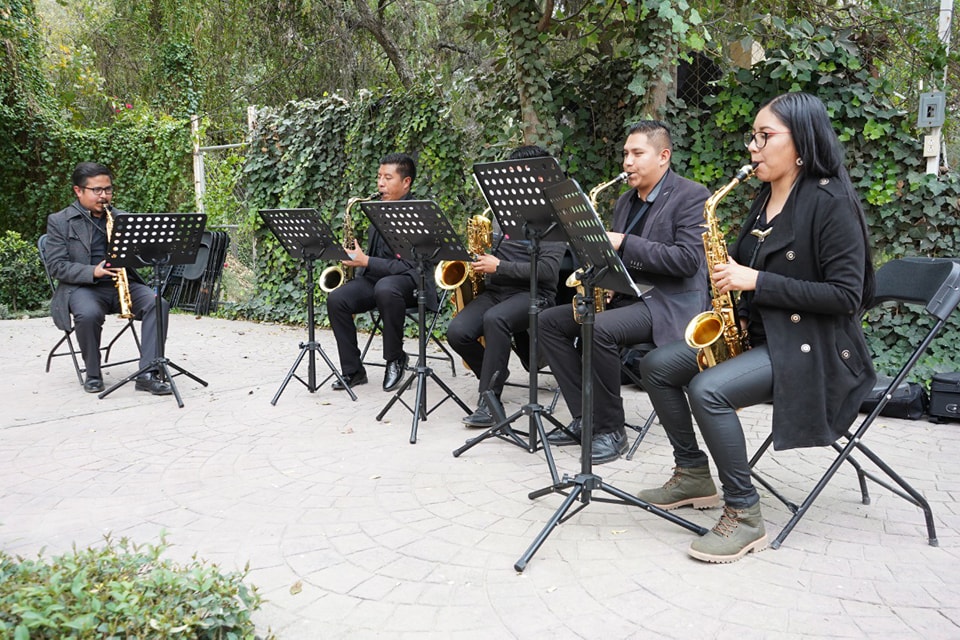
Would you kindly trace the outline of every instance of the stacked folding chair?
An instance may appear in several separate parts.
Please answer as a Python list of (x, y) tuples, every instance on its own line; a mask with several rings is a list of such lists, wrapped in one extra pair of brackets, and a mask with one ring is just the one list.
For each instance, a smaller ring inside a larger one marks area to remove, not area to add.
[(230, 240), (227, 232), (219, 232), (204, 231), (195, 262), (187, 265), (176, 265), (170, 272), (165, 289), (169, 301), (172, 307), (194, 312), (199, 315), (205, 315), (217, 310), (219, 304), (220, 288), (226, 255)]

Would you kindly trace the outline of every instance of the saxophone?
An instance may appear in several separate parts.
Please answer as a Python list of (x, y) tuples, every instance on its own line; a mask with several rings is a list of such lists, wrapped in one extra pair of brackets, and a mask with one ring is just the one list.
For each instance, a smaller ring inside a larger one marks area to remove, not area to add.
[[(125, 268), (119, 268), (117, 274), (114, 278), (116, 288), (118, 293), (120, 308), (120, 317), (126, 319), (134, 317), (130, 292), (128, 277)], [(106, 217), (106, 233), (108, 246), (112, 239), (114, 223), (114, 219), (112, 207), (108, 203), (104, 203), (104, 209)]]
[[(592, 207), (595, 211), (597, 207), (597, 197), (604, 190), (626, 179), (630, 174), (627, 172), (622, 172), (611, 180), (598, 185), (591, 190), (588, 195)], [(570, 274), (565, 282), (566, 286), (576, 288), (578, 296), (582, 298), (585, 292), (580, 280), (583, 268), (576, 270)], [(607, 290), (595, 286), (594, 291), (594, 307), (595, 313), (602, 313), (606, 308)], [(575, 296), (571, 302), (575, 319), (578, 323), (582, 323), (582, 317), (577, 308), (577, 296)]]
[[(442, 290), (456, 290), (452, 297), (455, 307), (453, 315), (455, 315), (484, 290), (484, 279), (483, 274), (475, 272), (466, 261), (439, 261), (435, 270), (435, 283)], [(467, 223), (467, 251), (475, 258), (488, 252), (492, 246), (492, 220), (485, 214), (492, 209), (488, 208), (482, 214), (471, 217)]]
[[(354, 267), (348, 267), (340, 265), (332, 265), (321, 271), (319, 285), (322, 291), (329, 293), (354, 277)], [(380, 196), (380, 192), (375, 192), (365, 197), (351, 197), (346, 204), (343, 225), (343, 248), (349, 252), (353, 251), (356, 239), (350, 212), (351, 208), (357, 203), (371, 200)]]
[[(697, 362), (701, 371), (718, 363), (739, 355), (748, 348), (748, 336), (739, 326), (731, 293), (719, 294), (711, 278), (710, 283), (713, 309), (701, 313), (694, 317), (686, 327), (684, 338), (690, 348), (698, 349)], [(735, 187), (752, 176), (756, 165), (750, 164), (742, 167), (728, 184), (714, 193), (704, 204), (705, 230), (703, 236), (708, 276), (716, 265), (728, 263), (728, 255), (725, 241), (720, 231), (715, 211), (720, 201)]]

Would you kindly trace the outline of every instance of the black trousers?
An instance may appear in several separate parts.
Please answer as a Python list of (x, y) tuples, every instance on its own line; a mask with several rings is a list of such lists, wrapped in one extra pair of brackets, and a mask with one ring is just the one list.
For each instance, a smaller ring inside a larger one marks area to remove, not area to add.
[(672, 445), (677, 466), (686, 468), (701, 467), (707, 465), (707, 456), (699, 447), (691, 418), (695, 418), (705, 442), (714, 460), (727, 504), (735, 508), (745, 508), (757, 503), (759, 496), (751, 480), (745, 440), (737, 409), (770, 401), (773, 395), (773, 374), (768, 349), (763, 344), (699, 373), (696, 361), (696, 351), (680, 341), (656, 349), (643, 357), (639, 365), (644, 386)]
[(337, 344), (342, 374), (349, 377), (362, 369), (354, 314), (378, 309), (382, 323), (383, 358), (388, 362), (403, 357), (403, 332), (406, 308), (416, 306), (416, 285), (412, 277), (404, 273), (375, 279), (362, 276), (350, 280), (328, 294), (327, 301), (328, 315)]
[[(620, 350), (623, 345), (652, 342), (652, 320), (650, 312), (644, 300), (637, 300), (623, 306), (608, 309), (595, 316), (593, 356), (593, 426), (595, 434), (611, 433), (623, 427), (625, 419), (621, 394)], [(581, 325), (576, 322), (571, 306), (565, 305), (549, 309), (540, 314), (540, 338), (542, 350), (559, 385), (568, 408), (574, 418), (582, 416), (582, 382), (583, 376), (581, 356), (573, 341), (581, 335)]]
[[(85, 365), (87, 378), (101, 378), (101, 358), (100, 347), (103, 323), (107, 314), (115, 314), (120, 312), (119, 296), (113, 283), (98, 283), (100, 284), (79, 287), (70, 294), (69, 308), (73, 318), (77, 340)], [(154, 292), (151, 287), (137, 282), (129, 281), (132, 309), (137, 319), (142, 320), (141, 335), (141, 350), (139, 364), (142, 369), (158, 357), (160, 352), (157, 340), (157, 333)], [(168, 322), (169, 306), (165, 299), (160, 298), (163, 316), (162, 339), (165, 344)]]
[[(464, 307), (450, 322), (447, 332), (448, 343), (464, 360), (479, 379), (478, 390), (481, 394), (491, 388), (499, 397), (509, 373), (508, 367), (512, 346), (512, 334), (527, 330), (529, 321), (530, 294), (526, 291), (509, 290), (505, 291), (486, 290)], [(479, 342), (480, 336), (484, 338), (485, 346)], [(492, 382), (494, 375), (499, 372), (496, 381)]]

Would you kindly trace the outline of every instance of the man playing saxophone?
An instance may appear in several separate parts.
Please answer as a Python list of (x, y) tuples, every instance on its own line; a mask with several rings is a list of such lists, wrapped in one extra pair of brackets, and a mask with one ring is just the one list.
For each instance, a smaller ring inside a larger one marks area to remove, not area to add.
[[(70, 330), (72, 313), (75, 332), (86, 370), (84, 390), (90, 393), (100, 393), (104, 388), (101, 372), (100, 343), (103, 323), (107, 314), (121, 312), (121, 303), (114, 280), (121, 270), (111, 267), (107, 262), (108, 243), (107, 214), (113, 195), (112, 173), (106, 166), (91, 162), (82, 162), (76, 166), (72, 176), (73, 191), (77, 199), (66, 208), (48, 216), (44, 260), (50, 275), (59, 282), (51, 303), (51, 314), (57, 327), (63, 330)], [(159, 356), (154, 293), (131, 268), (127, 272), (130, 300), (134, 316), (142, 320), (140, 366), (145, 367)], [(160, 380), (154, 371), (137, 379), (135, 389), (158, 395), (171, 394), (170, 384)], [(165, 340), (168, 309), (167, 303), (161, 299)]]
[[(640, 299), (616, 293), (608, 303), (604, 312), (595, 317), (593, 359), (593, 382), (594, 400), (592, 462), (597, 465), (617, 459), (627, 448), (623, 402), (620, 393), (620, 348), (637, 343), (662, 344), (680, 339), (688, 320), (708, 306), (707, 280), (702, 239), (703, 207), (710, 192), (702, 185), (680, 177), (671, 170), (672, 140), (666, 123), (647, 119), (630, 127), (623, 149), (623, 170), (628, 173), (627, 182), (631, 188), (619, 198), (614, 209), (613, 228), (607, 235), (634, 279), (655, 286)], [(570, 308), (565, 306), (546, 310), (540, 318), (542, 349), (558, 382), (573, 420), (567, 432), (556, 431), (547, 436), (550, 443), (558, 446), (579, 444), (583, 374), (580, 356), (573, 340), (580, 335), (580, 326)]]
[[(518, 337), (518, 351), (526, 357), (530, 352), (525, 339), (529, 320), (530, 298), (530, 258), (528, 241), (506, 240), (501, 234), (494, 234), (492, 252), (477, 256), (471, 266), (474, 272), (483, 275), (485, 282), (484, 290), (458, 312), (449, 325), (447, 333), (447, 341), (479, 378), (478, 390), (480, 395), (476, 411), (462, 420), (467, 427), (486, 428), (494, 425), (493, 411), (483, 401), (483, 393), (491, 388), (499, 399), (509, 372), (507, 368), (511, 352), (511, 341), (514, 335)], [(540, 245), (540, 260), (538, 264), (538, 295), (540, 308), (553, 307), (558, 283), (560, 262), (565, 250), (565, 243), (545, 242)], [(549, 156), (548, 151), (536, 146), (526, 146), (516, 149), (510, 156), (510, 160)]]
[[(342, 374), (351, 388), (367, 382), (367, 375), (361, 360), (354, 314), (378, 309), (382, 323), (383, 357), (386, 362), (383, 391), (394, 390), (401, 382), (409, 358), (403, 349), (403, 330), (406, 309), (417, 304), (416, 291), (418, 279), (417, 266), (411, 262), (397, 259), (383, 237), (372, 224), (368, 229), (368, 239), (366, 251), (357, 242), (352, 249), (347, 249), (350, 259), (342, 262), (345, 267), (356, 268), (355, 277), (329, 293), (327, 300), (328, 315), (337, 344)], [(381, 159), (377, 177), (377, 187), (382, 201), (411, 200), (410, 191), (416, 176), (416, 165), (409, 155), (394, 152)], [(435, 287), (428, 287), (426, 293), (426, 307), (434, 311), (437, 307), (437, 293)], [(344, 386), (337, 380), (331, 387), (336, 390), (343, 390)]]

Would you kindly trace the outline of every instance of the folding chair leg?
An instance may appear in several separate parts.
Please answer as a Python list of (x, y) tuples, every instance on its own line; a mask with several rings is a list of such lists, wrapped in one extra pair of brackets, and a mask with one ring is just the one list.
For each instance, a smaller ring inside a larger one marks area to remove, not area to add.
[(639, 446), (657, 417), (656, 411), (651, 411), (644, 424), (640, 427), (628, 424), (625, 426), (638, 432), (638, 435), (626, 456), (626, 460), (632, 460), (635, 453)]
[(112, 347), (123, 334), (129, 330), (130, 330), (136, 343), (138, 354), (141, 348), (140, 341), (131, 318), (126, 324), (112, 339), (105, 348), (104, 363), (109, 362), (110, 354)]
[(48, 354), (45, 371), (49, 374), (52, 358), (68, 354), (56, 354), (56, 352), (64, 342), (66, 342), (73, 362), (78, 380), (81, 385), (84, 383), (83, 376), (86, 367), (81, 367), (79, 360), (77, 359), (76, 352), (73, 345), (70, 332), (64, 332), (64, 334), (60, 339), (53, 347)]

